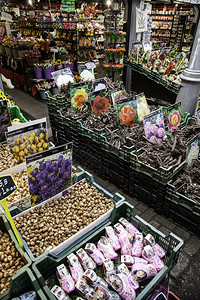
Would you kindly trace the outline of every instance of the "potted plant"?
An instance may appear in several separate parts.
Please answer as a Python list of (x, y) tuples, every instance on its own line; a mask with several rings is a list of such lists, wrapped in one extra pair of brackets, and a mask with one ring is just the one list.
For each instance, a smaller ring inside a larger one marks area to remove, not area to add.
[(16, 56), (17, 55), (16, 52), (18, 53), (18, 57), (21, 59), (23, 59), (23, 55), (26, 50), (28, 50), (28, 46), (27, 41), (25, 41), (21, 39), (16, 39), (14, 42), (14, 48), (16, 51), (15, 50), (13, 54)]
[(55, 67), (54, 63), (50, 61), (46, 63), (43, 65), (43, 67), (46, 80), (47, 79), (51, 79), (52, 75), (51, 77), (51, 73), (55, 70), (53, 70), (53, 67)]
[(33, 65), (34, 67), (35, 74), (37, 79), (42, 79), (43, 77), (42, 72), (43, 68), (43, 64), (41, 63), (37, 63)]
[(65, 47), (60, 47), (56, 49), (58, 50), (57, 54), (57, 58), (62, 60), (66, 60), (67, 53), (68, 53)]
[(41, 82), (37, 84), (36, 83), (36, 87), (40, 94), (40, 96), (42, 100), (46, 100), (46, 97), (45, 92), (49, 91), (49, 90), (51, 87), (50, 83), (49, 83), (45, 81), (43, 82)]
[(71, 60), (65, 60), (67, 61), (63, 61), (62, 65), (63, 63), (63, 68), (65, 68), (69, 67), (73, 73), (73, 62), (69, 61)]
[(58, 58), (55, 62), (55, 69), (56, 71), (62, 69), (63, 65), (62, 67), (62, 61), (59, 59)]
[(51, 90), (50, 90), (53, 96), (54, 95), (58, 94), (59, 91), (57, 85), (55, 81), (53, 81), (49, 84), (51, 85)]
[(13, 57), (13, 55), (12, 48), (11, 50), (13, 40), (10, 38), (6, 38), (3, 43), (2, 45), (5, 46), (5, 49), (7, 56), (12, 57)]
[(41, 58), (41, 52), (40, 54), (39, 50), (35, 49), (31, 50), (26, 50), (23, 55), (23, 58), (27, 61), (28, 65), (32, 67), (34, 63), (38, 63), (39, 61), (40, 56)]

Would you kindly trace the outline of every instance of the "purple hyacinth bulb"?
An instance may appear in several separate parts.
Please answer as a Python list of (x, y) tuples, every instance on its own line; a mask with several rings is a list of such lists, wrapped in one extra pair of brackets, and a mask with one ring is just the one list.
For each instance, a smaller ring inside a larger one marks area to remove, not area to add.
[(42, 195), (39, 195), (37, 200), (40, 201), (42, 200)]
[(56, 193), (56, 191), (54, 187), (51, 187), (49, 191), (50, 191), (51, 196), (55, 195)]
[(51, 178), (50, 182), (51, 181), (53, 183), (57, 182), (58, 178), (58, 176), (54, 174)]
[(62, 166), (60, 170), (60, 175), (62, 176), (66, 171), (64, 166)]
[(40, 164), (39, 169), (41, 171), (43, 171), (44, 170), (46, 166), (45, 167), (45, 163), (41, 163), (43, 164)]
[(34, 184), (34, 182), (32, 178), (30, 177), (28, 177), (28, 181), (29, 185)]
[(52, 165), (53, 165), (51, 160), (45, 162), (46, 169), (47, 171), (51, 171), (52, 169)]
[(55, 167), (54, 165), (52, 169), (53, 173), (57, 173), (59, 169), (60, 168), (56, 165)]
[(35, 185), (31, 184), (30, 187), (30, 193), (33, 194), (37, 193), (38, 191), (38, 185)]
[(63, 159), (63, 155), (60, 155), (57, 160), (58, 165), (60, 165), (62, 163)]
[(42, 195), (43, 199), (45, 199), (45, 200), (51, 197), (50, 193), (48, 192), (44, 192)]
[(40, 187), (44, 186), (46, 182), (45, 181), (44, 179), (41, 179), (38, 184)]
[(56, 187), (60, 188), (63, 184), (63, 180), (61, 179), (60, 179), (55, 183)]
[(36, 169), (30, 172), (30, 173), (33, 177), (37, 177), (36, 176), (38, 173), (38, 168), (34, 168)]
[(64, 160), (62, 164), (62, 167), (66, 167), (69, 163), (69, 162), (68, 158), (67, 160)]
[(47, 183), (45, 186), (41, 187), (41, 191), (42, 193), (46, 193), (49, 189), (49, 185)]

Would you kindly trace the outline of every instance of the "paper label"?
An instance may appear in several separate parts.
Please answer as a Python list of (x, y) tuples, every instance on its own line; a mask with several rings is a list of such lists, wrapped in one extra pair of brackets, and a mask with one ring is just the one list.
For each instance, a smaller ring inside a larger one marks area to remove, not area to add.
[(117, 109), (117, 115), (120, 128), (121, 127), (132, 127), (138, 122), (137, 105), (137, 101), (133, 98), (125, 98), (127, 99), (117, 101), (116, 103)]
[(159, 109), (155, 111), (148, 114), (144, 116), (144, 128), (146, 137), (149, 141), (153, 143), (158, 142), (162, 142), (166, 137), (164, 122), (163, 116), (162, 109)]
[(127, 94), (125, 88), (121, 89), (123, 88), (117, 88), (112, 90), (111, 91), (111, 96), (113, 104), (113, 107), (116, 107), (116, 102), (124, 99), (127, 99)]
[(181, 102), (177, 103), (176, 103), (168, 107), (167, 108), (167, 122), (168, 130), (171, 134), (172, 133), (180, 127), (181, 123)]
[(97, 79), (92, 82), (93, 90), (95, 92), (97, 92), (101, 90), (106, 90), (108, 87), (106, 78), (99, 78), (101, 79)]
[(68, 144), (61, 146), (56, 147), (50, 150), (45, 151), (41, 153), (35, 154), (26, 158), (26, 162), (28, 178), (29, 188), (32, 206), (50, 198), (63, 191), (68, 187), (71, 186), (72, 159), (72, 143), (68, 143)]
[(143, 121), (144, 114), (145, 115), (150, 113), (150, 110), (148, 106), (146, 98), (144, 93), (143, 92), (138, 95), (136, 95), (137, 105), (137, 109), (138, 117), (140, 121)]
[(43, 152), (43, 151), (48, 149), (47, 127), (46, 118), (45, 118), (34, 121), (28, 122), (13, 126), (8, 128), (8, 132), (6, 133), (7, 139), (11, 153), (11, 156), (13, 160), (15, 165), (25, 162), (26, 157), (34, 154)]
[(89, 97), (90, 99), (92, 110), (94, 114), (99, 115), (103, 112), (110, 108), (111, 107), (109, 91), (105, 90), (101, 90), (101, 91), (90, 93)]
[(70, 92), (71, 106), (74, 111), (82, 107), (82, 106), (85, 101), (88, 101), (88, 85), (83, 83), (79, 84), (75, 84), (70, 86)]
[(200, 146), (200, 134), (196, 135), (191, 141), (188, 142), (186, 149), (186, 168), (190, 169), (191, 168), (192, 168), (195, 162), (195, 161), (200, 159), (200, 154), (199, 150)]

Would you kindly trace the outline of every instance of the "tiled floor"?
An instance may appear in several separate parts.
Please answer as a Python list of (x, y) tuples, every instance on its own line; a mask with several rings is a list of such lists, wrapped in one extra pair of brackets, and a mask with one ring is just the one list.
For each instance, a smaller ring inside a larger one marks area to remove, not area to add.
[[(110, 184), (97, 176), (94, 176), (95, 181), (112, 193), (118, 192), (125, 196), (126, 200), (134, 205), (138, 215), (165, 234), (172, 232), (184, 240), (184, 246), (179, 258), (178, 262), (171, 272), (170, 281), (170, 290), (174, 292), (181, 300), (200, 300), (200, 238), (196, 236), (192, 233), (184, 229), (177, 224), (157, 214), (151, 209), (136, 200), (131, 198), (118, 189), (116, 186)], [(16, 103), (23, 111), (26, 114), (33, 119), (41, 118), (49, 115), (48, 114), (47, 106), (44, 101), (37, 100), (21, 91), (15, 89), (11, 91), (8, 91), (13, 97)]]

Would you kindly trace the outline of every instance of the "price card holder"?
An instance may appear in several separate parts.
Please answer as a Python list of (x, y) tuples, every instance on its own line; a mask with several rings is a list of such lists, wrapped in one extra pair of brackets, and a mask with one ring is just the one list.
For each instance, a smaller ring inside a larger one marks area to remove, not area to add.
[(4, 210), (10, 223), (14, 233), (16, 237), (21, 248), (23, 248), (23, 245), (16, 228), (9, 211), (7, 204), (6, 198), (16, 191), (17, 190), (17, 186), (12, 176), (13, 175), (3, 175), (1, 176), (0, 177), (0, 203)]

